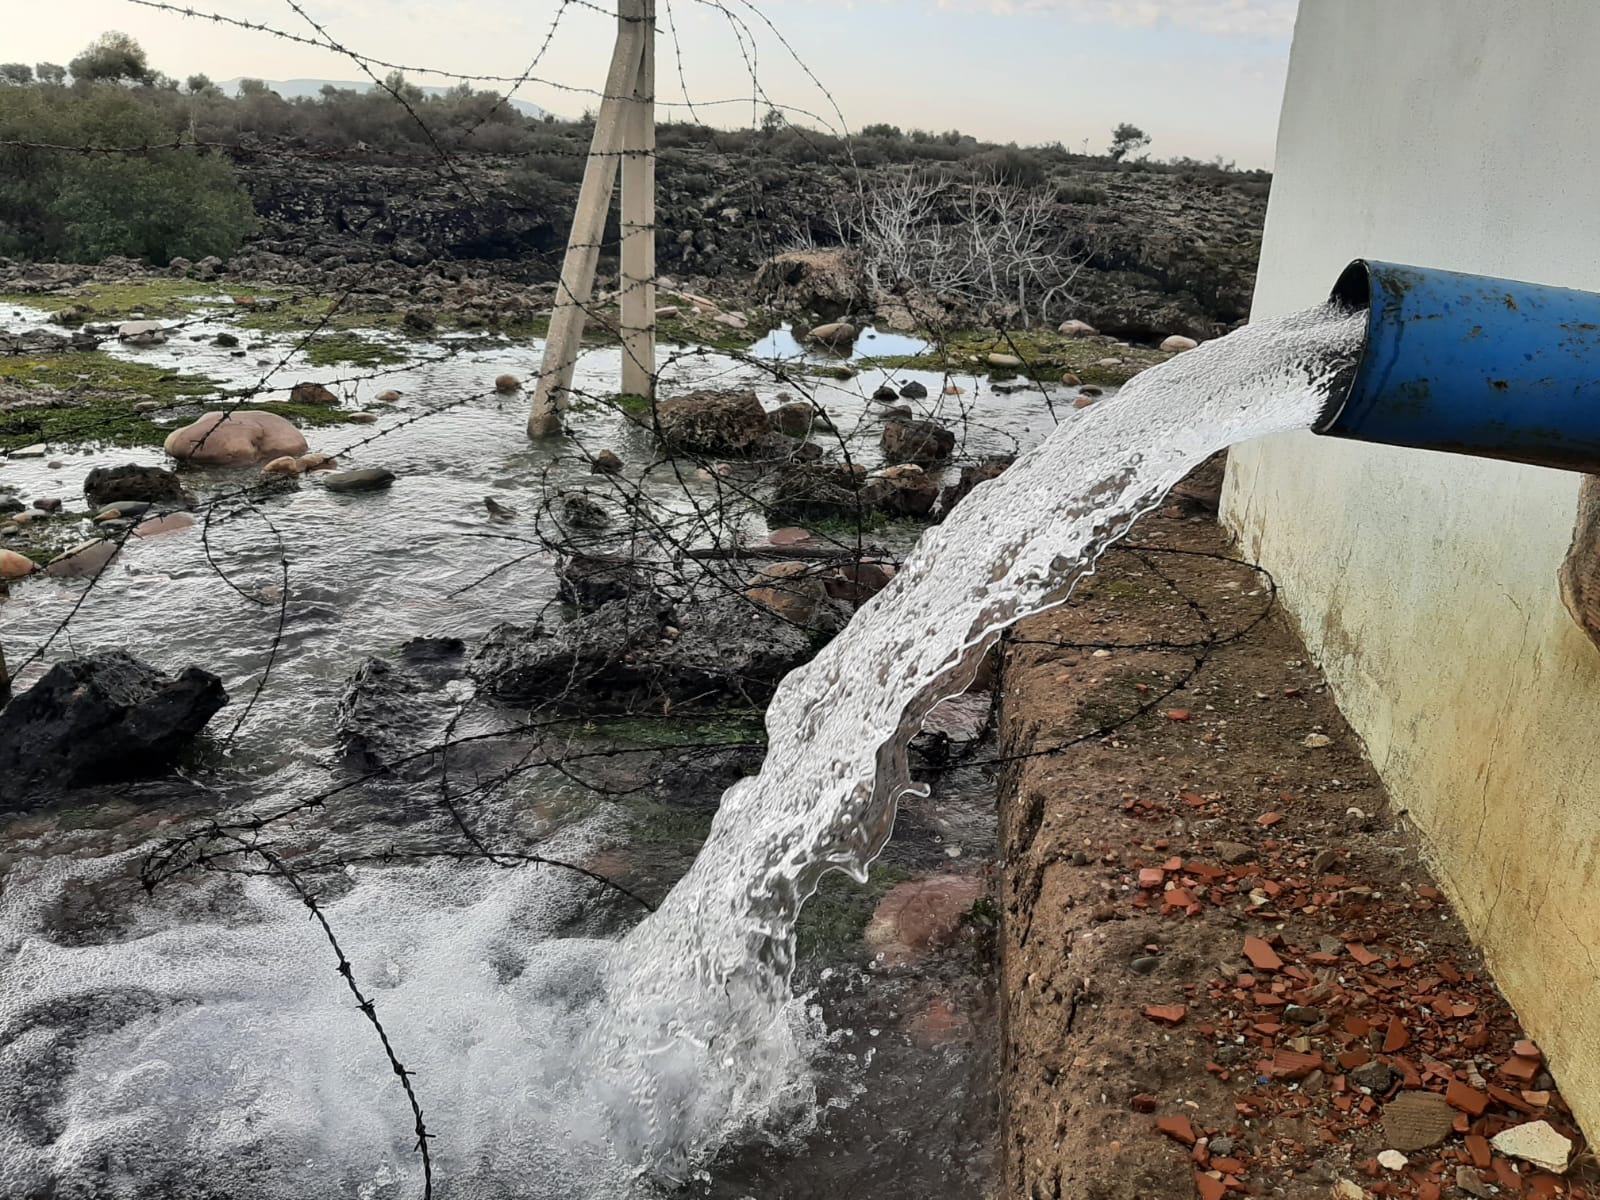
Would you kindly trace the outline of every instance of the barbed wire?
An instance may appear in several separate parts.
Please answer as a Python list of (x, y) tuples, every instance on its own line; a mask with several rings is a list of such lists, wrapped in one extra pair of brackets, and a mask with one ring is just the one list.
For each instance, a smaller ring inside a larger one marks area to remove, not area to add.
[[(648, 677), (612, 711), (599, 711), (584, 692), (618, 662), (615, 656), (587, 664), (574, 654), (564, 679), (546, 695), (506, 703), (480, 684), (452, 706), (439, 737), (419, 749), (379, 755), (369, 770), (342, 766), (339, 781), (261, 812), (215, 818), (159, 842), (142, 861), (140, 881), (150, 893), (193, 872), (259, 876), (282, 882), (316, 921), (347, 989), (377, 1038), (410, 1107), (425, 1199), (433, 1195), (432, 1139), (412, 1077), (353, 967), (311, 878), (333, 872), (440, 861), (505, 869), (546, 868), (579, 877), (647, 912), (654, 906), (641, 890), (582, 863), (540, 853), (538, 840), (499, 838), (479, 827), (516, 781), (547, 771), (609, 801), (663, 793), (677, 773), (743, 766), (763, 749), (759, 740), (708, 735), (696, 727), (711, 713), (722, 719), (759, 717), (774, 680), (733, 663), (720, 664), (680, 694)], [(876, 455), (868, 444), (879, 423), (859, 381), (830, 380), (744, 352), (690, 346), (669, 351), (656, 365), (653, 380), (692, 374), (701, 388), (722, 383), (791, 389), (822, 419), (795, 442), (773, 437), (744, 455), (685, 444), (669, 428), (654, 390), (641, 410), (610, 394), (574, 385), (569, 396), (649, 435), (654, 448), (642, 466), (573, 483), (576, 466), (595, 472), (602, 450), (576, 419), (539, 476), (536, 506), (524, 531), (459, 533), (516, 545), (516, 553), (448, 593), (454, 600), (536, 559), (570, 573), (573, 564), (597, 560), (638, 576), (622, 586), (623, 600), (659, 598), (681, 625), (717, 604), (801, 635), (808, 655), (822, 634), (807, 618), (751, 596), (760, 587), (804, 599), (822, 592), (842, 620), (869, 597), (868, 569), (885, 578), (900, 565), (900, 554), (871, 536), (883, 514), (865, 486)], [(220, 744), (232, 747), (276, 676), (298, 573), (293, 536), (268, 515), (285, 483), (268, 477), (205, 496), (199, 541), (209, 570), (272, 625), (246, 702)], [(458, 141), (464, 143), (528, 84), (611, 100), (627, 99), (537, 76), (570, 8), (616, 15), (589, 0), (562, 0), (527, 68), (518, 76), (470, 75), (387, 62), (342, 45), (295, 0), (284, 0), (315, 37), (157, 0), (129, 0), (145, 8), (210, 21), (341, 54), (356, 64), (420, 131), (431, 153), (412, 157), (462, 186), (465, 207), (483, 215), (488, 208), (456, 157), (466, 149), (430, 125), (420, 107), (373, 69), (510, 86)], [(275, 835), (301, 818), (399, 778), (423, 780), (436, 777), (433, 805), (449, 829), (422, 831), (416, 844), (346, 852)], [(801, 117), (828, 128), (831, 122), (805, 109), (774, 103), (762, 83), (756, 24), (774, 35), (846, 126), (836, 100), (762, 12), (748, 1), (696, 0), (723, 16), (752, 83), (749, 96), (702, 102), (690, 97), (671, 0), (662, 0), (685, 101), (656, 105), (689, 113), (733, 103)], [(929, 333), (945, 385), (912, 411), (956, 425), (955, 445), (932, 469), (983, 465), (992, 455), (970, 449), (978, 440), (1014, 455), (1023, 448), (1016, 433), (979, 412), (977, 396), (954, 391), (947, 317), (905, 300)], [(816, 467), (842, 471), (831, 527), (817, 529), (804, 547), (750, 544), (747, 525), (777, 519), (775, 484)], [(353, 274), (311, 324), (248, 385), (218, 390), (222, 415), (201, 441), (268, 391), (321, 334), (342, 320), (388, 258), (377, 257)], [(107, 157), (189, 151), (336, 159), (346, 152), (179, 140), (122, 147), (0, 140), (0, 149)], [(269, 535), (277, 595), (246, 587), (212, 545), (213, 529), (256, 521)], [(16, 675), (42, 662), (73, 625), (125, 548), (154, 513), (113, 534), (114, 549), (87, 577), (63, 617), (13, 670)], [(381, 425), (332, 452), (340, 460), (423, 421), (500, 395), (484, 388)], [(473, 349), (465, 344), (412, 354), (380, 369), (322, 381), (343, 388), (450, 362)], [(662, 279), (659, 272), (580, 303), (589, 326), (610, 338), (624, 332), (611, 306)], [(988, 731), (943, 758), (932, 754), (921, 769), (932, 775), (970, 767), (997, 767), (1021, 756), (983, 755)], [(1191, 597), (1204, 637), (1168, 647), (1194, 653), (1194, 666), (1171, 689), (1184, 687), (1214, 651), (1244, 633), (1224, 634)], [(461, 774), (454, 765), (469, 747), (517, 747), (509, 765)], [(759, 183), (743, 179), (762, 257), (772, 255)], [(536, 155), (571, 158), (660, 156), (651, 150), (596, 151), (544, 147)], [(1157, 706), (1169, 691), (1117, 723), (1033, 754), (1054, 753), (1111, 732)], [(577, 496), (607, 514), (604, 530), (573, 519)], [(670, 733), (645, 744), (629, 730), (645, 713)], [(845, 184), (863, 198), (867, 190), (847, 139)], [(832, 420), (823, 398), (861, 406), (853, 424)], [(780, 578), (749, 567), (767, 560), (801, 563), (802, 571)], [(527, 255), (561, 276), (558, 251), (534, 249)], [(958, 499), (940, 496), (916, 520), (937, 519)], [(621, 237), (564, 248), (615, 251)], [(576, 615), (550, 635), (584, 629), (583, 604)], [(182, 399), (160, 406), (151, 418), (194, 408)], [(468, 722), (487, 713), (495, 728), (467, 733)], [(592, 347), (579, 346), (569, 363), (546, 364), (546, 372), (575, 365)], [(1050, 417), (1059, 421), (1048, 387), (1038, 386)], [(1160, 547), (1124, 547), (1128, 553), (1180, 553)], [(560, 601), (550, 599), (534, 618), (542, 623)], [(815, 146), (810, 132), (792, 125), (798, 138)]]

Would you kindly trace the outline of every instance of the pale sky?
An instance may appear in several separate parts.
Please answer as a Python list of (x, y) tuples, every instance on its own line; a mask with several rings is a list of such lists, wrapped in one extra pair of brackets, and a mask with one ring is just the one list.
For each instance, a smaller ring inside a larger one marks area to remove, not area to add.
[[(852, 130), (875, 121), (940, 130), (954, 127), (986, 139), (1031, 144), (1058, 140), (1073, 149), (1104, 150), (1113, 124), (1130, 120), (1153, 135), (1152, 156), (1225, 157), (1244, 167), (1270, 166), (1297, 0), (671, 0), (658, 0), (658, 98), (676, 102), (686, 94), (697, 102), (740, 98), (740, 103), (700, 108), (701, 117), (720, 125), (750, 124), (752, 110), (749, 61), (767, 98), (835, 121), (833, 101)], [(526, 68), (559, 11), (561, 21), (533, 82), (516, 95), (567, 116), (581, 112), (592, 99), (549, 84), (599, 89), (616, 24), (594, 7), (611, 7), (608, 0), (377, 0), (305, 0), (303, 7), (340, 43), (373, 58), (464, 73), (517, 76)], [(154, 66), (174, 76), (365, 79), (356, 65), (338, 53), (120, 0), (0, 0), (6, 15), (0, 60), (66, 62), (103, 29), (120, 29), (142, 42)], [(198, 8), (316, 37), (286, 0), (183, 0)], [(449, 84), (449, 79), (415, 73), (418, 84)]]

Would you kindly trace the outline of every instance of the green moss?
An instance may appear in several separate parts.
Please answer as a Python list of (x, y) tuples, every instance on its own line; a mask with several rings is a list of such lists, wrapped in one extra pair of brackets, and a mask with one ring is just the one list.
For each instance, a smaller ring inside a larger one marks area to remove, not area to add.
[(172, 372), (146, 364), (125, 362), (90, 352), (76, 352), (31, 358), (25, 356), (0, 358), (0, 382), (54, 394), (57, 406), (18, 408), (0, 414), (0, 448), (10, 449), (36, 442), (61, 443), (100, 443), (125, 446), (160, 445), (171, 428), (154, 423), (147, 414), (133, 412), (133, 404), (150, 399), (168, 408), (215, 396), (219, 385), (212, 379)]
[[(996, 378), (1028, 377), (1041, 382), (1055, 382), (1064, 373), (1073, 372), (1085, 383), (1121, 385), (1144, 369), (1168, 360), (1170, 354), (1136, 348), (1111, 348), (1097, 340), (1064, 337), (1053, 332), (1041, 330), (998, 335), (992, 331), (961, 332), (944, 337), (927, 354), (864, 359), (858, 364), (864, 368), (894, 371), (916, 370), (940, 373), (979, 375), (991, 374)], [(991, 369), (986, 360), (991, 353), (1018, 356), (1026, 365), (1022, 368)], [(1122, 365), (1102, 368), (1095, 363), (1107, 357), (1123, 358)]]
[(313, 366), (325, 366), (348, 364), (365, 367), (386, 365), (405, 361), (408, 356), (392, 345), (375, 342), (356, 333), (345, 331), (316, 336), (305, 348), (307, 359)]
[[(54, 401), (50, 406), (16, 408), (0, 413), (0, 449), (11, 449), (39, 442), (54, 444), (103, 444), (129, 447), (161, 445), (174, 426), (150, 419), (167, 415), (167, 410), (185, 406), (227, 408), (234, 403), (212, 378), (169, 371), (147, 364), (122, 361), (92, 352), (76, 352), (35, 357), (0, 357), (0, 383), (38, 392)], [(306, 427), (344, 423), (348, 414), (339, 408), (283, 403), (249, 403), (245, 407), (277, 414)], [(152, 400), (163, 407), (150, 414), (133, 411), (134, 404)]]
[(218, 294), (219, 285), (186, 279), (153, 277), (114, 283), (90, 283), (59, 292), (41, 295), (0, 294), (0, 305), (17, 304), (43, 308), (53, 311), (81, 304), (92, 310), (91, 320), (118, 320), (139, 312), (150, 319), (169, 319), (186, 317), (212, 305), (201, 297)]
[(832, 872), (824, 877), (817, 891), (805, 905), (797, 923), (798, 953), (805, 958), (836, 958), (856, 948), (878, 903), (889, 889), (915, 877), (903, 869), (878, 861), (871, 865), (867, 882), (862, 885), (842, 873)]
[(765, 744), (766, 732), (763, 713), (756, 710), (729, 710), (714, 716), (670, 718), (631, 717), (587, 723), (583, 732), (604, 736), (608, 742), (642, 748), (703, 743)]

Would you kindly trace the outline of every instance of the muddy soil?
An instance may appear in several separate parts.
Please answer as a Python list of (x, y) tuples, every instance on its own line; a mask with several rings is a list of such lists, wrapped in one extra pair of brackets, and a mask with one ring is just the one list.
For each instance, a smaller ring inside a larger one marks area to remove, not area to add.
[[(1395, 810), (1261, 573), (1238, 561), (1212, 517), (1194, 515), (1209, 490), (1201, 480), (1147, 519), (1066, 607), (1018, 627), (1003, 665), (1000, 913), (1004, 1196), (1018, 1200), (1156, 1200), (1233, 1195), (1316, 1197), (1600, 1196), (1593, 1160), (1558, 1091), (1559, 1064), (1543, 1063), (1423, 863), (1422, 847), (1404, 812)], [(1571, 1166), (1563, 1176), (1509, 1156), (1492, 1142), (1502, 1131), (1542, 1119), (1574, 1142)]]

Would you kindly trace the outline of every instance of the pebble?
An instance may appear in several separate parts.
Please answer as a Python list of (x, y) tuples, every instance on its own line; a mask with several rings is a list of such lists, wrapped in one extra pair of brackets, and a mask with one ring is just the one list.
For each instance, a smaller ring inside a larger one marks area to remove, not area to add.
[(41, 498), (33, 501), (31, 506), (42, 512), (52, 514), (60, 511), (62, 501), (58, 498)]
[(591, 474), (616, 474), (623, 470), (624, 464), (622, 459), (613, 451), (609, 449), (604, 449), (595, 458), (591, 466)]
[(47, 453), (47, 446), (41, 442), (10, 451), (8, 458), (43, 458)]
[(382, 468), (366, 468), (336, 473), (328, 476), (324, 482), (326, 488), (330, 491), (341, 493), (363, 492), (388, 488), (397, 477), (391, 472)]
[(1333, 739), (1325, 734), (1313, 733), (1303, 739), (1302, 745), (1307, 748), (1316, 749), (1325, 748), (1332, 745)]
[(1156, 956), (1142, 956), (1132, 960), (1130, 967), (1136, 973), (1142, 975), (1152, 974), (1160, 964), (1160, 958)]
[(986, 358), (989, 366), (1004, 368), (1016, 368), (1023, 365), (1021, 358), (1011, 354), (1001, 353), (989, 353)]
[(396, 390), (391, 389), (379, 393), (375, 398), (376, 403), (392, 404), (397, 402), (402, 398), (402, 394)]
[(270, 476), (294, 476), (300, 474), (302, 469), (297, 458), (293, 456), (281, 456), (266, 463), (262, 469), (262, 474)]
[(518, 377), (508, 373), (497, 377), (494, 384), (496, 391), (503, 393), (518, 391), (522, 385)]
[(1406, 1155), (1397, 1150), (1389, 1149), (1379, 1153), (1377, 1157), (1379, 1164), (1389, 1171), (1400, 1171), (1410, 1165)]
[(325, 453), (311, 452), (300, 456), (296, 461), (299, 471), (306, 472), (329, 470), (336, 468), (338, 464), (335, 456)]
[(1063, 386), (1070, 387), (1077, 387), (1081, 386), (1081, 380), (1079, 376), (1071, 372), (1063, 373), (1060, 381)]
[(149, 413), (159, 411), (165, 406), (160, 401), (152, 400), (145, 400), (133, 404), (133, 411), (137, 413)]
[(1455, 1181), (1457, 1188), (1473, 1197), (1486, 1198), (1494, 1196), (1495, 1192), (1487, 1185), (1483, 1183), (1476, 1170), (1466, 1165), (1457, 1166)]
[(350, 423), (359, 424), (372, 424), (378, 421), (377, 415), (369, 412), (360, 411), (347, 414), (345, 419)]
[(1351, 1071), (1349, 1077), (1351, 1084), (1377, 1095), (1385, 1093), (1393, 1083), (1394, 1075), (1388, 1066), (1380, 1062), (1369, 1062)]
[(143, 516), (152, 506), (150, 502), (142, 501), (115, 501), (104, 506), (92, 519), (96, 522), (101, 522)]
[(1284, 1011), (1284, 1019), (1297, 1024), (1308, 1025), (1314, 1025), (1323, 1020), (1323, 1014), (1318, 1010), (1314, 1008), (1296, 1005), (1288, 1005)]

